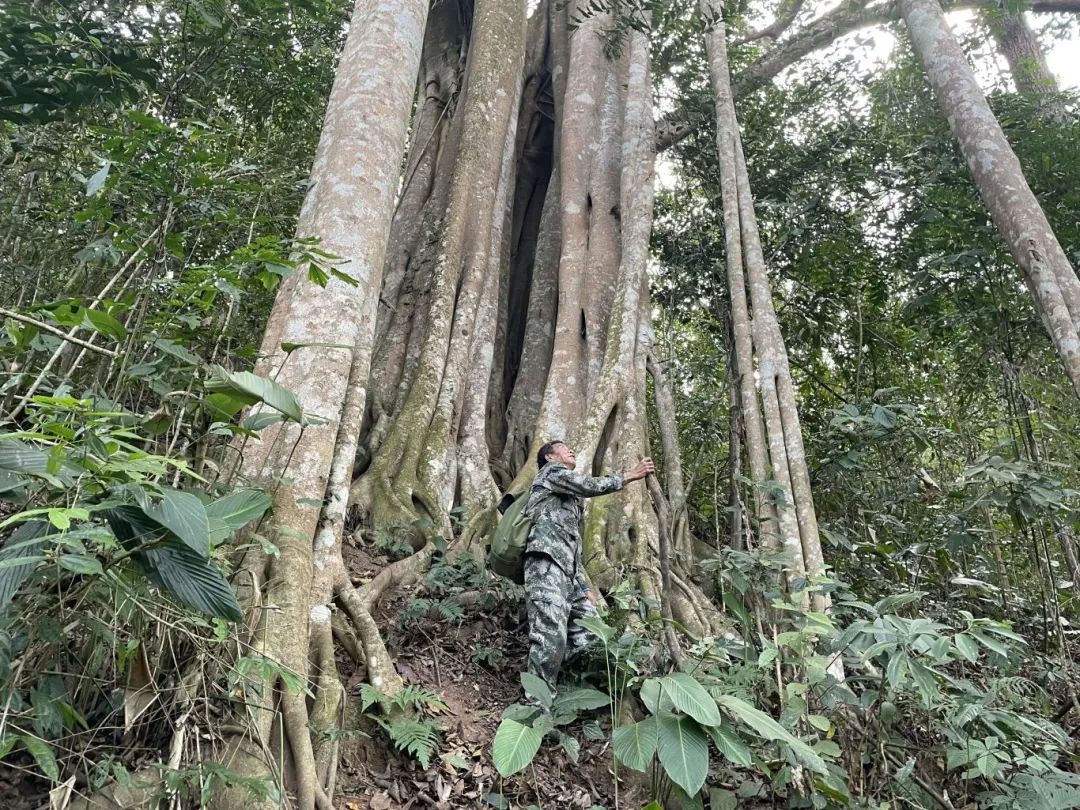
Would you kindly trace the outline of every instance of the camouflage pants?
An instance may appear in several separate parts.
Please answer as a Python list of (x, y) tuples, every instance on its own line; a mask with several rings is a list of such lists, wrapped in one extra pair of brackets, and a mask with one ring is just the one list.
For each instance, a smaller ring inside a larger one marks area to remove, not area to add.
[(568, 576), (548, 555), (534, 553), (525, 555), (524, 572), (529, 630), (528, 671), (545, 681), (554, 694), (557, 680), (564, 658), (589, 646), (593, 636), (574, 623), (577, 619), (599, 615), (582, 589), (577, 578)]

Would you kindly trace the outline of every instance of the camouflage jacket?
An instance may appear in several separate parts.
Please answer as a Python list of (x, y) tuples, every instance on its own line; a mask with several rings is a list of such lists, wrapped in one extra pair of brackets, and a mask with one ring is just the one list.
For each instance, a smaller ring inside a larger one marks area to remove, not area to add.
[(569, 577), (577, 577), (581, 569), (581, 526), (584, 508), (583, 499), (615, 492), (623, 488), (624, 482), (621, 475), (588, 477), (557, 462), (550, 462), (541, 469), (532, 483), (526, 513), (534, 521), (526, 551), (548, 555)]

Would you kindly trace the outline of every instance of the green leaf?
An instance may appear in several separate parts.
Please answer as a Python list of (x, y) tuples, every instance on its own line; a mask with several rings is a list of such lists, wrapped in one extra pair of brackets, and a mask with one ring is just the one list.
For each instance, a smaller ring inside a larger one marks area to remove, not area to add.
[(99, 575), (103, 573), (103, 570), (99, 560), (91, 556), (82, 554), (66, 554), (58, 556), (57, 561), (60, 566), (75, 573), (86, 575)]
[(613, 749), (618, 760), (631, 769), (642, 772), (646, 770), (657, 750), (657, 723), (655, 717), (649, 717), (643, 720), (616, 728), (613, 733)]
[(55, 469), (55, 463), (48, 453), (26, 442), (8, 437), (0, 437), (0, 470), (43, 478), (60, 487), (69, 487), (73, 485), (77, 475), (81, 472), (78, 468), (66, 461), (61, 462), (59, 469)]
[(51, 533), (52, 529), (46, 521), (35, 521), (22, 522), (9, 536), (0, 552), (0, 610), (6, 607), (41, 559), (38, 554), (46, 543), (42, 538)]
[(239, 621), (243, 619), (243, 613), (228, 582), (215, 564), (192, 551), (187, 545), (171, 542), (161, 547), (138, 552), (132, 556), (150, 581), (172, 594), (176, 599), (194, 609), (229, 621)]
[(85, 325), (94, 330), (118, 342), (124, 341), (127, 333), (123, 325), (113, 316), (103, 311), (86, 308), (83, 312)]
[(216, 565), (177, 539), (166, 529), (146, 516), (141, 509), (124, 505), (101, 512), (120, 543), (127, 549), (133, 551), (132, 558), (140, 570), (151, 583), (174, 596), (177, 600), (196, 610), (231, 621), (240, 621), (243, 615), (231, 586)]
[(49, 521), (53, 526), (61, 531), (70, 528), (71, 521), (69, 516), (64, 509), (58, 508), (48, 510), (47, 515)]
[(559, 740), (562, 747), (571, 761), (576, 764), (578, 762), (580, 754), (580, 743), (573, 737), (564, 733)]
[(887, 429), (891, 429), (895, 427), (897, 423), (897, 418), (895, 413), (891, 410), (881, 405), (875, 404), (872, 408), (872, 415), (874, 420), (881, 426)]
[(748, 703), (732, 695), (719, 695), (715, 700), (736, 718), (750, 727), (754, 732), (767, 739), (787, 744), (804, 765), (819, 773), (827, 772), (825, 761), (805, 743), (798, 739), (771, 717)]
[(954, 645), (958, 653), (969, 662), (976, 663), (979, 653), (978, 646), (972, 637), (964, 633), (957, 633), (953, 638)]
[[(241, 427), (250, 430), (258, 432), (272, 425), (283, 421), (284, 417), (282, 414), (274, 411), (264, 411), (247, 415), (241, 422)], [(242, 406), (242, 402), (238, 407), (229, 414), (229, 418), (238, 411)], [(212, 396), (219, 397), (224, 395), (214, 395)]]
[(576, 620), (577, 625), (582, 627), (588, 630), (602, 640), (606, 646), (610, 642), (614, 639), (616, 633), (616, 629), (608, 625), (601, 618), (588, 617), (590, 618), (581, 618)]
[(661, 687), (676, 708), (692, 717), (704, 726), (718, 725), (722, 720), (715, 701), (695, 678), (683, 672), (675, 672), (660, 679)]
[[(202, 403), (213, 416), (222, 421), (230, 421), (244, 406), (244, 402), (230, 395), (221, 393), (214, 393), (203, 398)], [(280, 421), (283, 415), (276, 413), (272, 414), (278, 418), (274, 421)], [(245, 423), (250, 419), (244, 419)]]
[(202, 365), (202, 360), (183, 345), (173, 340), (165, 338), (161, 338), (154, 342), (154, 346), (167, 354), (179, 359), (188, 365), (197, 366)]
[(194, 551), (204, 558), (209, 558), (210, 542), (210, 530), (207, 509), (195, 495), (168, 487), (161, 487), (161, 499), (156, 504), (147, 500), (140, 504), (142, 510), (148, 517), (168, 529)]
[(301, 407), (293, 392), (272, 380), (245, 371), (231, 372), (215, 364), (211, 370), (212, 377), (206, 381), (206, 389), (215, 392), (223, 392), (245, 404), (251, 405), (261, 402), (278, 411), (297, 423), (302, 421), (303, 416)]
[(979, 629), (973, 628), (970, 632), (983, 646), (1006, 659), (1009, 659), (1009, 653), (1007, 648), (995, 639), (986, 634)]
[(732, 763), (748, 768), (752, 763), (752, 755), (751, 751), (731, 725), (726, 722), (710, 727), (707, 730), (720, 753)]
[(233, 533), (252, 521), (262, 516), (272, 504), (272, 498), (267, 492), (255, 489), (243, 489), (229, 494), (205, 506), (205, 513), (212, 523), (217, 521), (210, 533), (210, 543), (215, 546), (227, 539)]
[(531, 697), (537, 700), (546, 708), (551, 708), (554, 697), (549, 687), (542, 679), (528, 672), (522, 672), (520, 675), (520, 680), (526, 694)]
[(493, 763), (500, 774), (506, 778), (528, 766), (534, 758), (541, 744), (542, 736), (538, 730), (511, 719), (505, 719), (500, 724), (493, 739), (492, 752)]
[(112, 163), (107, 160), (102, 167), (90, 177), (87, 182), (85, 194), (87, 198), (94, 196), (103, 186), (109, 174)]
[(934, 671), (916, 660), (911, 660), (909, 663), (911, 673), (924, 701), (924, 706), (928, 708), (932, 705), (934, 697), (938, 695), (940, 691), (934, 677)]
[(886, 671), (888, 681), (891, 687), (895, 689), (905, 682), (908, 669), (906, 654), (896, 649), (889, 659)]
[(650, 678), (645, 680), (642, 685), (639, 693), (642, 701), (648, 710), (653, 714), (657, 714), (660, 710), (660, 701), (662, 690), (660, 683), (657, 679)]
[(54, 755), (49, 745), (41, 739), (30, 735), (19, 735), (26, 749), (30, 752), (42, 773), (53, 782), (59, 781), (59, 768)]
[(752, 627), (752, 619), (747, 609), (733, 590), (725, 590), (723, 594), (723, 602), (734, 614), (743, 625), (748, 628)]
[(655, 718), (657, 725), (657, 750), (659, 758), (669, 777), (689, 795), (693, 796), (700, 790), (708, 774), (708, 744), (704, 731), (694, 719), (682, 715), (661, 714)]
[(555, 699), (553, 709), (556, 713), (560, 711), (576, 712), (606, 707), (610, 704), (610, 696), (594, 688), (577, 688), (560, 692)]

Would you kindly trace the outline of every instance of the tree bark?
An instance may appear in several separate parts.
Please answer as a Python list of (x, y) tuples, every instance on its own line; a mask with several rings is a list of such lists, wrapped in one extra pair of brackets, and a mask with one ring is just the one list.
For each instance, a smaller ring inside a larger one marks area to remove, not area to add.
[[(715, 103), (727, 263), (739, 389), (739, 403), (745, 427), (747, 451), (755, 487), (756, 510), (766, 544), (781, 543), (788, 554), (787, 582), (795, 597), (821, 612), (829, 606), (826, 595), (815, 592), (808, 600), (801, 584), (806, 577), (820, 577), (825, 571), (793, 384), (786, 350), (773, 305), (733, 100), (721, 4), (715, 0), (701, 0), (701, 14), (706, 23), (705, 42)], [(762, 489), (770, 479), (779, 491), (778, 496), (766, 499)]]
[[(225, 755), (229, 768), (259, 778), (281, 773), (302, 809), (328, 805), (327, 788), (332, 785), (334, 749), (321, 745), (318, 759), (308, 724), (332, 721), (343, 696), (330, 644), (330, 604), (342, 573), (340, 539), (348, 477), (366, 397), (378, 292), (381, 286), (383, 263), (427, 11), (427, 0), (358, 0), (338, 66), (298, 228), (298, 236), (320, 238), (322, 248), (342, 258), (338, 268), (357, 281), (353, 286), (333, 277), (323, 289), (309, 282), (302, 268), (282, 282), (264, 334), (259, 371), (298, 393), (310, 423), (277, 424), (263, 431), (260, 443), (245, 445), (240, 477), (266, 485), (273, 493), (274, 521), (269, 533), (280, 553), (273, 559), (259, 549), (250, 551), (241, 565), (237, 587), (251, 611), (248, 642), (253, 651), (296, 673), (308, 673), (320, 692), (310, 713), (304, 694), (294, 694), (273, 676), (268, 676), (259, 696), (252, 695), (244, 734), (235, 739)], [(227, 790), (216, 800), (222, 807), (240, 807), (247, 803), (242, 791)], [(288, 750), (272, 753), (273, 730), (281, 729)], [(298, 346), (284, 353), (282, 343)]]
[(1075, 392), (1080, 393), (1080, 282), (1026, 180), (1018, 160), (988, 104), (936, 0), (901, 0), (901, 7), (916, 55), (926, 70), (931, 85), (971, 171), (980, 194), (1007, 246), (1016, 260)]
[(1047, 63), (1046, 56), (1037, 36), (1028, 23), (1023, 11), (1016, 12), (1004, 8), (982, 12), (981, 17), (993, 35), (1000, 51), (1005, 57), (1018, 93), (1036, 96), (1059, 92), (1058, 84)]

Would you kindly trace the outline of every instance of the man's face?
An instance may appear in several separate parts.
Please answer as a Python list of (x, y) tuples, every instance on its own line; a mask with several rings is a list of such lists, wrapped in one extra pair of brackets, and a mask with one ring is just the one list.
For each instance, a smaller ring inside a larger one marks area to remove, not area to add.
[(547, 455), (547, 460), (561, 463), (572, 470), (576, 467), (576, 457), (575, 452), (564, 444), (558, 442)]

